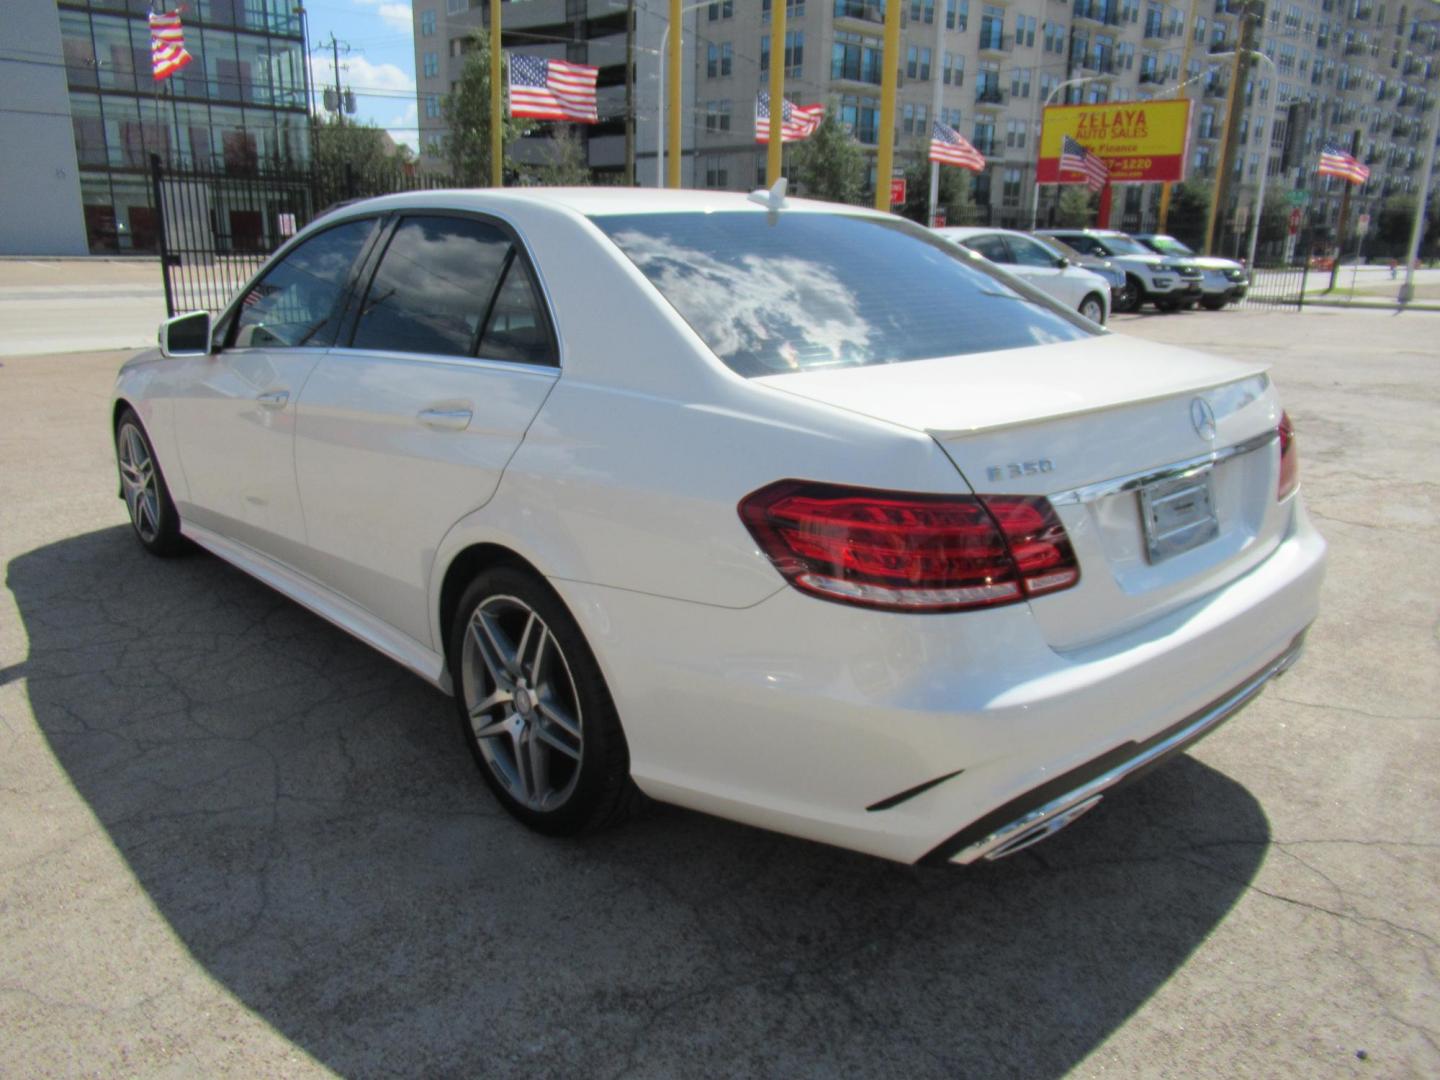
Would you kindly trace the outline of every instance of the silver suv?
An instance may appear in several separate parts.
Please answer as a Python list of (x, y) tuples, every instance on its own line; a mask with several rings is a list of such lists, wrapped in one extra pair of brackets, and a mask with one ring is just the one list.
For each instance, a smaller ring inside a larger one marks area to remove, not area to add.
[(1136, 309), (1148, 301), (1161, 311), (1193, 308), (1203, 297), (1202, 270), (1191, 261), (1160, 255), (1119, 231), (1094, 229), (1048, 229), (1037, 231), (1037, 235), (1055, 237), (1084, 254), (1114, 260), (1125, 272), (1137, 290)]

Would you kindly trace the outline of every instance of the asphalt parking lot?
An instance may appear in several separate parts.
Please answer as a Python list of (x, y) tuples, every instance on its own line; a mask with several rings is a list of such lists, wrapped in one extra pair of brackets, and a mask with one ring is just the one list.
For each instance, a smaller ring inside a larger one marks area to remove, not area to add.
[(1440, 315), (1324, 310), (1303, 314), (1244, 311), (1116, 318), (1118, 332), (1267, 360), (1299, 432), (1304, 496), (1332, 547), (1323, 609), (1302, 664), (1217, 734), (1046, 844), (982, 870), (915, 870), (662, 807), (626, 829), (571, 843), (525, 833), (496, 807), (473, 768), (442, 696), (337, 630), (208, 555), (165, 562), (144, 557), (126, 526), (107, 439), (108, 391), (124, 352), (0, 357), (0, 849), (0, 1068), (2, 1076), (834, 1076), (1440, 1076), (1440, 561), (1433, 541), (1440, 523)]

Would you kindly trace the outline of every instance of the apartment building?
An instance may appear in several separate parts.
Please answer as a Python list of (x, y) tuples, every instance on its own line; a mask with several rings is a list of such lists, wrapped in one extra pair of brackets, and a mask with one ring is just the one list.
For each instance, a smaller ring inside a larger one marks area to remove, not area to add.
[[(579, 126), (591, 169), (618, 180), (625, 168), (627, 14), (633, 7), (635, 22), (633, 99), (636, 118), (635, 137), (636, 178), (640, 184), (655, 185), (661, 51), (669, 39), (668, 0), (529, 0), (502, 6), (502, 46), (508, 51), (598, 66), (597, 95), (598, 124)], [(446, 130), (441, 104), (458, 82), (474, 29), (489, 26), (489, 0), (413, 0), (413, 16), (422, 166), (445, 168), (442, 143)], [(693, 115), (698, 26), (703, 25), (704, 8), (692, 5), (684, 17), (682, 36), (684, 76), (683, 110)], [(693, 174), (696, 125), (684, 124), (681, 149), (683, 186), (698, 186), (702, 179)], [(552, 125), (541, 124), (535, 135), (506, 150), (509, 155), (521, 161), (536, 161)]]
[[(936, 81), (941, 84), (939, 118), (971, 139), (992, 164), (975, 182), (975, 195), (999, 224), (1028, 224), (1042, 106), (1053, 94), (1055, 103), (1120, 103), (1186, 94), (1193, 103), (1187, 167), (1190, 177), (1216, 177), (1233, 61), (1227, 56), (1240, 38), (1241, 0), (903, 0), (896, 129), (897, 161), (925, 153)], [(1390, 194), (1415, 190), (1423, 157), (1426, 109), (1437, 100), (1438, 52), (1440, 6), (1427, 0), (1385, 4), (1366, 0), (1274, 0), (1250, 6), (1260, 17), (1254, 41), (1273, 63), (1253, 66), (1236, 98), (1241, 115), (1235, 166), (1239, 192), (1259, 181), (1261, 153), (1270, 152), (1270, 177), (1310, 189), (1317, 212), (1332, 221), (1339, 202), (1339, 183), (1313, 175), (1320, 148), (1327, 140), (1358, 141), (1357, 155), (1372, 168), (1372, 182), (1353, 205), (1373, 210)], [(722, 0), (702, 8), (695, 176), (704, 187), (750, 188), (763, 177), (764, 153), (753, 141), (753, 104), (757, 90), (769, 85), (771, 0)], [(788, 4), (784, 59), (788, 97), (797, 102), (825, 101), (866, 148), (878, 145), (884, 4), (869, 0), (800, 0)], [(1117, 214), (1133, 227), (1153, 223), (1159, 185), (1125, 185), (1116, 196)], [(1046, 188), (1041, 217), (1054, 202), (1055, 188)], [(1087, 79), (1056, 94), (1062, 83)]]

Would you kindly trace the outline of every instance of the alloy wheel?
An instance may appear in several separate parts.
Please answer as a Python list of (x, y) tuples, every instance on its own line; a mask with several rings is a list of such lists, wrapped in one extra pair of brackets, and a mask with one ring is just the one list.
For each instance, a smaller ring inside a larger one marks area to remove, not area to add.
[(124, 496), (133, 525), (142, 540), (148, 543), (153, 542), (159, 534), (161, 504), (155, 467), (143, 437), (134, 424), (126, 423), (121, 426), (117, 440), (118, 457)]
[(531, 811), (546, 812), (562, 808), (575, 790), (580, 775), (583, 746), (582, 716), (578, 693), (568, 661), (547, 624), (527, 603), (511, 595), (489, 596), (476, 607), (467, 625), (462, 653), (462, 689), (464, 704), (480, 753), (495, 779), (516, 802)]
[(1098, 323), (1103, 323), (1104, 317), (1104, 311), (1102, 303), (1092, 297), (1085, 300), (1080, 307), (1080, 314), (1091, 321)]

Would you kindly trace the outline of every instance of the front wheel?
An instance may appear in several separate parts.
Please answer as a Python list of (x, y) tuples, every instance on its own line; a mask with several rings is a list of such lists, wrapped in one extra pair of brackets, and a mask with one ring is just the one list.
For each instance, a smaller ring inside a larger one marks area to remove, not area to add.
[(572, 835), (620, 821), (637, 806), (641, 797), (629, 776), (628, 748), (600, 669), (569, 612), (545, 582), (517, 568), (502, 565), (480, 573), (466, 590), (451, 628), (449, 656), (462, 732), (483, 775), (505, 809), (527, 826), (550, 835)]
[(1207, 310), (1212, 311), (1218, 311), (1223, 309), (1229, 301), (1225, 298), (1207, 298), (1201, 301), (1202, 306)]
[(1137, 280), (1133, 277), (1127, 276), (1125, 284), (1113, 298), (1112, 307), (1112, 312), (1119, 313), (1126, 313), (1138, 310), (1142, 302), (1143, 292)]
[(151, 554), (164, 557), (180, 553), (185, 546), (179, 530), (179, 518), (152, 446), (136, 413), (127, 407), (122, 413), (115, 429), (116, 458), (120, 476), (121, 493), (125, 501), (132, 526), (142, 546)]
[(1094, 294), (1089, 294), (1082, 300), (1078, 310), (1081, 315), (1095, 323), (1103, 325), (1105, 321), (1105, 311), (1103, 302), (1100, 297)]

